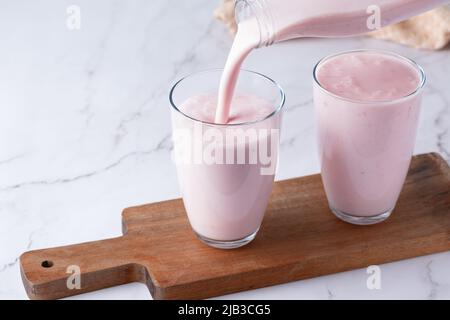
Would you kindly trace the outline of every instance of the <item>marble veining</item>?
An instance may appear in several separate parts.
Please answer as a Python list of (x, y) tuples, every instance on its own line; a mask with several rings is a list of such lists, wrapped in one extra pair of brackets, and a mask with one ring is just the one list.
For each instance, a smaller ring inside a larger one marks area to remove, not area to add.
[[(20, 279), (18, 260), (21, 253), (28, 250), (112, 237), (120, 235), (120, 211), (127, 206), (179, 197), (175, 167), (171, 161), (170, 116), (168, 93), (172, 84), (182, 76), (203, 69), (222, 67), (231, 42), (228, 31), (211, 17), (217, 1), (199, 0), (184, 2), (172, 0), (92, 1), (45, 0), (41, 1), (0, 1), (0, 36), (2, 40), (0, 58), (0, 299), (27, 298)], [(312, 94), (312, 67), (323, 56), (340, 51), (361, 48), (371, 48), (391, 50), (410, 57), (423, 66), (428, 76), (415, 152), (420, 153), (437, 151), (450, 161), (450, 58), (449, 49), (436, 52), (421, 51), (365, 37), (345, 39), (304, 39), (257, 50), (249, 57), (245, 67), (268, 75), (282, 85), (287, 95), (283, 125), (278, 180), (319, 172), (316, 148)], [(437, 254), (381, 265), (381, 289), (367, 289), (366, 282), (369, 275), (362, 269), (219, 297), (242, 299), (262, 298), (311, 299), (450, 299), (450, 252)], [(145, 285), (129, 284), (72, 298), (151, 299)], [(81, 8), (81, 30), (71, 30), (66, 27), (66, 7), (74, 4)]]

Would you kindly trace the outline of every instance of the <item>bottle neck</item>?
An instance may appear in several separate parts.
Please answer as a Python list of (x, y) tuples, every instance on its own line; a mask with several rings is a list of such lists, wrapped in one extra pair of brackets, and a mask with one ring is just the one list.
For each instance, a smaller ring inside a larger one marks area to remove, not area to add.
[(274, 20), (266, 0), (236, 0), (235, 9), (235, 13), (236, 21), (238, 24), (243, 21), (250, 19), (255, 19), (257, 22), (259, 34), (259, 43), (257, 47), (258, 48), (272, 45), (275, 41), (276, 30), (275, 29)]

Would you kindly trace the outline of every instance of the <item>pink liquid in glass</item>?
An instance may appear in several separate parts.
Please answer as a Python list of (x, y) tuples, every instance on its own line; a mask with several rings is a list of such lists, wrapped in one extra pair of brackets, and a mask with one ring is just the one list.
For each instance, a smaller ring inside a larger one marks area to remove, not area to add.
[[(179, 116), (173, 117), (173, 130), (186, 129), (191, 129), (195, 126), (200, 126), (203, 134), (194, 134), (193, 139), (197, 142), (213, 133), (222, 135), (238, 133), (240, 130), (251, 133), (241, 142), (224, 140), (220, 150), (223, 161), (219, 163), (203, 159), (201, 161), (177, 164), (178, 176), (184, 203), (191, 225), (195, 232), (202, 237), (222, 241), (232, 241), (244, 238), (256, 233), (263, 219), (271, 191), (274, 178), (275, 170), (268, 174), (262, 174), (263, 162), (258, 155), (255, 163), (251, 163), (248, 157), (241, 164), (237, 159), (237, 153), (248, 155), (251, 150), (256, 150), (263, 139), (269, 141), (273, 138), (277, 141), (273, 147), (268, 149), (271, 156), (271, 166), (276, 167), (278, 152), (278, 136), (273, 136), (272, 129), (278, 130), (280, 125), (280, 118), (278, 114), (265, 119), (274, 111), (276, 107), (263, 99), (250, 95), (236, 95), (232, 102), (232, 106), (227, 126), (216, 126), (194, 122), (187, 118)], [(190, 117), (205, 122), (214, 123), (214, 119), (217, 105), (217, 95), (211, 94), (191, 96), (179, 106), (180, 111)], [(234, 155), (231, 163), (226, 162), (225, 155), (232, 150)], [(196, 150), (204, 153), (209, 144), (205, 144)], [(179, 144), (175, 142), (175, 148), (186, 147)], [(235, 128), (231, 124), (239, 124)]]
[[(246, 58), (260, 43), (261, 37), (265, 37), (267, 32), (274, 32), (273, 41), (278, 42), (300, 37), (345, 37), (375, 31), (371, 28), (390, 25), (431, 9), (448, 1), (444, 0), (317, 0), (311, 1), (289, 0), (263, 0), (265, 14), (272, 19), (258, 21), (254, 16), (238, 23), (238, 30), (224, 68), (220, 84), (218, 106), (215, 118), (215, 123), (227, 123), (230, 110), (230, 105), (241, 66)], [(272, 24), (269, 28), (262, 30), (261, 28), (267, 27), (267, 23)], [(379, 18), (379, 26), (375, 22)]]
[(322, 177), (327, 197), (331, 207), (345, 214), (356, 216), (374, 216), (389, 212), (394, 208), (404, 182), (410, 162), (416, 135), (421, 99), (422, 73), (414, 63), (397, 55), (373, 51), (357, 51), (342, 54), (327, 59), (318, 65), (315, 75), (314, 93)]

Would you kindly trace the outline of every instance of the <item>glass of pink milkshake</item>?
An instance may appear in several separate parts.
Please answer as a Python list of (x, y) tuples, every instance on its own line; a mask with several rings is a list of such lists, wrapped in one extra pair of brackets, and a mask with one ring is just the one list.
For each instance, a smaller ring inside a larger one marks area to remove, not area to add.
[(237, 248), (246, 244), (254, 239), (261, 225), (271, 192), (278, 159), (279, 137), (282, 109), (285, 99), (284, 93), (280, 86), (268, 77), (255, 72), (241, 70), (231, 103), (230, 112), (227, 123), (223, 124), (215, 123), (219, 85), (223, 69), (217, 69), (196, 73), (179, 80), (173, 87), (170, 93), (174, 147), (173, 158), (176, 164), (179, 182), (184, 204), (192, 229), (199, 239), (210, 246), (225, 249)]
[(341, 53), (324, 58), (314, 68), (314, 99), (322, 179), (331, 211), (339, 218), (350, 223), (364, 225), (378, 223), (388, 218), (395, 206), (406, 177), (414, 147), (420, 109), (422, 91), (426, 78), (422, 68), (411, 60), (393, 53), (371, 50), (359, 50)]

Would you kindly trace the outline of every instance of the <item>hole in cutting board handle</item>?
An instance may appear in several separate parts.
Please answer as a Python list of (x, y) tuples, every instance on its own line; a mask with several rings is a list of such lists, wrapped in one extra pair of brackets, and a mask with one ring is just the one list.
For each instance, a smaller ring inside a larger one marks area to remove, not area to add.
[(49, 260), (44, 260), (41, 264), (42, 267), (45, 268), (51, 268), (53, 266), (53, 262)]

